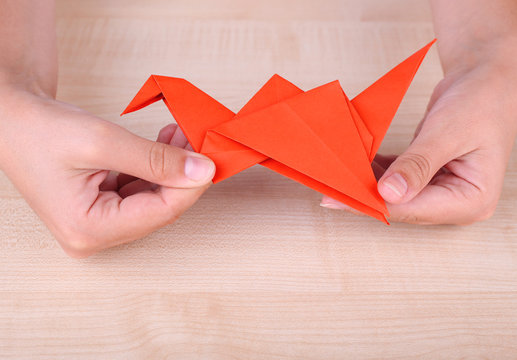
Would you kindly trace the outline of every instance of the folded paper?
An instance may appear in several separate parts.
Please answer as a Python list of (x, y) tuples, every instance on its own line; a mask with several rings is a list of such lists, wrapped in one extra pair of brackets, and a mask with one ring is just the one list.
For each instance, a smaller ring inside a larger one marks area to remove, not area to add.
[(371, 163), (406, 92), (433, 41), (397, 66), (352, 100), (348, 99), (337, 80), (305, 92), (279, 75), (273, 76), (237, 114), (233, 112), (184, 79), (153, 75), (147, 81), (122, 114), (138, 110), (159, 100), (163, 100), (194, 149), (212, 159), (216, 166), (216, 174), (212, 182), (216, 183), (256, 164), (262, 165), (364, 213), (387, 223), (388, 210), (384, 201), (377, 190), (377, 182), (371, 167)]

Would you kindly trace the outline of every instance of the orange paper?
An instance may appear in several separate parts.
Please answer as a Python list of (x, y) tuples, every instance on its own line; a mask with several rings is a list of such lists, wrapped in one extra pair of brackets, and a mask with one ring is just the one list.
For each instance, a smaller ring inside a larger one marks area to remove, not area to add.
[(384, 201), (377, 190), (377, 183), (371, 167), (371, 163), (402, 100), (411, 82), (433, 41), (390, 71), (350, 102), (337, 80), (305, 92), (279, 75), (274, 75), (240, 111), (236, 114), (184, 79), (153, 75), (147, 81), (123, 113), (133, 112), (159, 100), (163, 100), (194, 149), (212, 159), (216, 166), (214, 184), (256, 164), (260, 164), (364, 213), (387, 223), (388, 212)]

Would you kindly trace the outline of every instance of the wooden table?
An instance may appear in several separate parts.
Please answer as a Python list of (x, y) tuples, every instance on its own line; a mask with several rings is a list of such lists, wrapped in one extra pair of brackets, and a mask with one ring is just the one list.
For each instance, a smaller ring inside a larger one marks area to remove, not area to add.
[[(386, 225), (372, 219), (320, 208), (318, 193), (257, 166), (214, 186), (176, 223), (141, 240), (80, 261), (66, 257), (48, 231), (4, 176), (0, 176), (0, 359), (314, 359), (517, 359), (517, 156), (511, 159), (501, 200), (493, 219), (467, 227), (441, 226)], [(426, 0), (264, 0), (260, 1), (214, 0), (141, 1), (133, 0), (63, 0), (58, 3), (58, 33), (60, 48), (60, 99), (71, 102), (150, 139), (172, 119), (162, 103), (121, 119), (118, 115), (151, 72), (187, 78), (234, 110), (238, 110), (274, 72), (307, 89), (338, 78), (351, 97), (434, 37)], [(421, 68), (388, 133), (381, 151), (399, 153), (407, 146), (441, 72), (435, 48)]]

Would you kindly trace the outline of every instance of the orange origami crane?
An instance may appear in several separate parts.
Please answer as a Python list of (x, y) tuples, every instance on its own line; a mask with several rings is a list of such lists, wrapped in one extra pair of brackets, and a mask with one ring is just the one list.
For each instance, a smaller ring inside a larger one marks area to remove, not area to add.
[(388, 212), (384, 201), (377, 190), (377, 182), (371, 167), (371, 163), (390, 124), (411, 82), (433, 41), (397, 66), (351, 101), (347, 97), (337, 80), (305, 92), (280, 76), (274, 75), (237, 114), (233, 112), (184, 79), (152, 75), (122, 114), (135, 111), (159, 100), (163, 100), (194, 149), (212, 159), (216, 166), (216, 174), (212, 182), (216, 183), (256, 164), (262, 165), (375, 218), (387, 223)]

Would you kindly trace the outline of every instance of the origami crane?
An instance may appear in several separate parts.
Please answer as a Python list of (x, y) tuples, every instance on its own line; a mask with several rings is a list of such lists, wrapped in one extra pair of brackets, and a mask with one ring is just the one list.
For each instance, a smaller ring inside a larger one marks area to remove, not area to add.
[(212, 159), (217, 167), (213, 182), (217, 183), (257, 163), (340, 201), (361, 212), (387, 223), (388, 210), (384, 201), (377, 190), (377, 182), (372, 169), (371, 163), (406, 92), (433, 41), (394, 68), (352, 100), (348, 99), (337, 80), (305, 92), (279, 75), (274, 75), (252, 98), (240, 111), (236, 114), (184, 79), (153, 75), (147, 81), (122, 114), (138, 110), (159, 100), (163, 100), (195, 151), (202, 153)]

